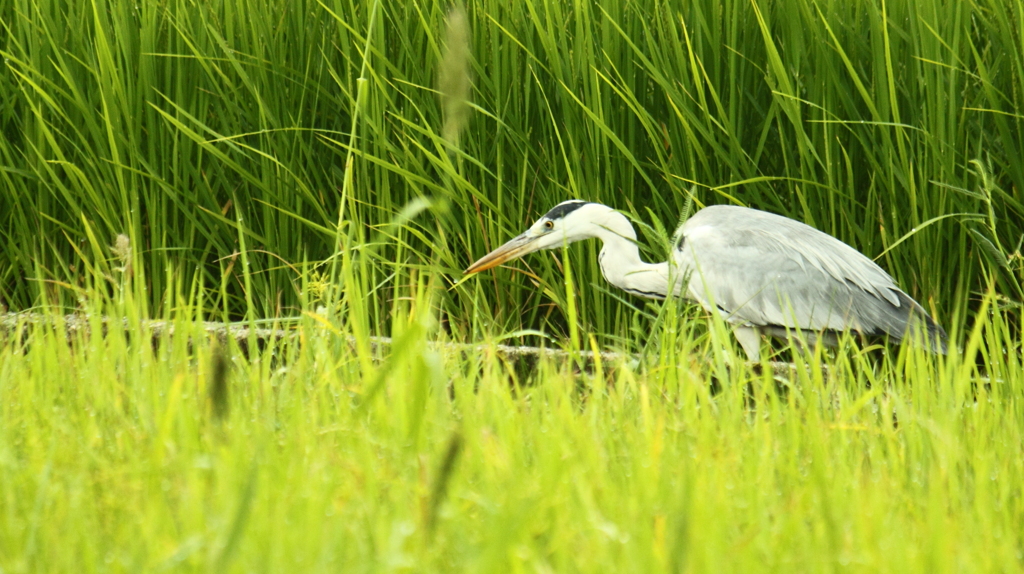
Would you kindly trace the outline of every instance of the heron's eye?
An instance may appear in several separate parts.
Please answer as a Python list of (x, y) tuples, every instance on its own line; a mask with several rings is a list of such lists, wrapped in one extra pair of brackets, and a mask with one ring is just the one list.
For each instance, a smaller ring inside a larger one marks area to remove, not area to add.
[(549, 220), (544, 222), (544, 228), (547, 230), (552, 230), (554, 226), (553, 222)]

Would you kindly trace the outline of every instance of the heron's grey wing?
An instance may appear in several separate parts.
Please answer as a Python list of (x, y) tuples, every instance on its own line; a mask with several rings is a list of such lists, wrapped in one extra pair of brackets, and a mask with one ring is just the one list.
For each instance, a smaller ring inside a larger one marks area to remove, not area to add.
[(868, 334), (888, 334), (898, 339), (902, 338), (913, 313), (928, 316), (911, 298), (898, 289), (891, 277), (864, 255), (838, 240), (807, 225), (781, 216), (741, 207), (716, 206), (704, 209), (684, 224), (674, 258), (679, 268), (690, 272), (688, 295), (707, 308), (718, 307), (732, 323), (810, 330), (855, 330)]

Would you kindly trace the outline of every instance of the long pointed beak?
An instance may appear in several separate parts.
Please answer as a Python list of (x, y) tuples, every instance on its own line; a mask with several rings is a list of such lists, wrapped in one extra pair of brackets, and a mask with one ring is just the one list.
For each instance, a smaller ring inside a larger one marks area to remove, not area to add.
[(470, 266), (463, 273), (467, 275), (476, 273), (490, 269), (508, 261), (516, 259), (539, 249), (536, 240), (539, 238), (528, 236), (526, 232), (507, 242), (503, 245), (481, 258)]

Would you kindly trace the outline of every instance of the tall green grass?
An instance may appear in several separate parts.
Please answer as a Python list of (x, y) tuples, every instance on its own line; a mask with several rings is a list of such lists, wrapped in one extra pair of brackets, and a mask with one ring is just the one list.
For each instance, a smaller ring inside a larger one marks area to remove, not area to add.
[[(139, 316), (129, 296), (121, 303), (97, 294), (87, 304), (93, 329), (68, 336), (55, 313), (48, 325), (24, 326), (0, 345), (0, 567), (5, 572), (337, 572), (555, 571), (560, 572), (758, 572), (799, 571), (928, 572), (1004, 572), (1021, 570), (1024, 468), (1019, 448), (1024, 438), (1024, 372), (1006, 311), (982, 310), (962, 353), (940, 358), (909, 347), (880, 360), (844, 347), (823, 377), (819, 357), (799, 358), (795, 376), (784, 383), (737, 365), (730, 369), (694, 358), (719, 353), (722, 345), (671, 324), (656, 333), (660, 343), (676, 350), (635, 363), (598, 363), (581, 372), (574, 363), (544, 360), (522, 372), (486, 349), (468, 352), (430, 346), (435, 323), (428, 284), (402, 291), (392, 310), (397, 342), (383, 355), (333, 329), (310, 309), (293, 337), (254, 347), (214, 343), (194, 319), (203, 314), (200, 292), (166, 301), (176, 335), (153, 342), (149, 323), (102, 333), (101, 316)], [(993, 378), (982, 379), (979, 362)]]
[[(205, 291), (206, 317), (259, 318), (293, 315), (303, 304), (302, 285), (335, 280), (342, 251), (367, 273), (365, 312), (369, 330), (390, 331), (389, 306), (399, 287), (432, 273), (444, 328), (462, 340), (533, 327), (564, 334), (567, 305), (554, 258), (536, 256), (518, 266), (533, 269), (541, 288), (506, 270), (444, 292), (441, 277), (456, 280), (462, 267), (563, 199), (577, 197), (604, 202), (635, 215), (638, 221), (673, 228), (687, 203), (737, 202), (795, 217), (846, 240), (878, 261), (941, 319), (971, 318), (981, 292), (993, 285), (1005, 304), (1018, 307), (1024, 297), (1020, 249), (1024, 226), (1023, 49), (1020, 2), (685, 2), (473, 2), (467, 8), (473, 63), (472, 117), (455, 150), (445, 141), (436, 77), (443, 52), (447, 4), (436, 2), (151, 2), (0, 1), (0, 93), (0, 234), (0, 298), (11, 309), (48, 303), (74, 309), (90, 262), (107, 257), (118, 233), (130, 237), (142, 302), (157, 312), (170, 274)], [(646, 319), (603, 285), (591, 246), (571, 250), (580, 323), (607, 345)], [(642, 234), (652, 258), (661, 256), (657, 231)], [(324, 295), (334, 309), (337, 291)]]

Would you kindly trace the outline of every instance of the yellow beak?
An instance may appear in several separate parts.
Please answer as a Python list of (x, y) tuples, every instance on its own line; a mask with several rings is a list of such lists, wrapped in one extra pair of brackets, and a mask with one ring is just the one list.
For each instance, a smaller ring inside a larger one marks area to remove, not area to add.
[(467, 268), (464, 273), (467, 275), (487, 270), (502, 264), (502, 263), (519, 258), (538, 249), (536, 242), (537, 237), (531, 237), (524, 233), (505, 243), (505, 244), (484, 256)]

